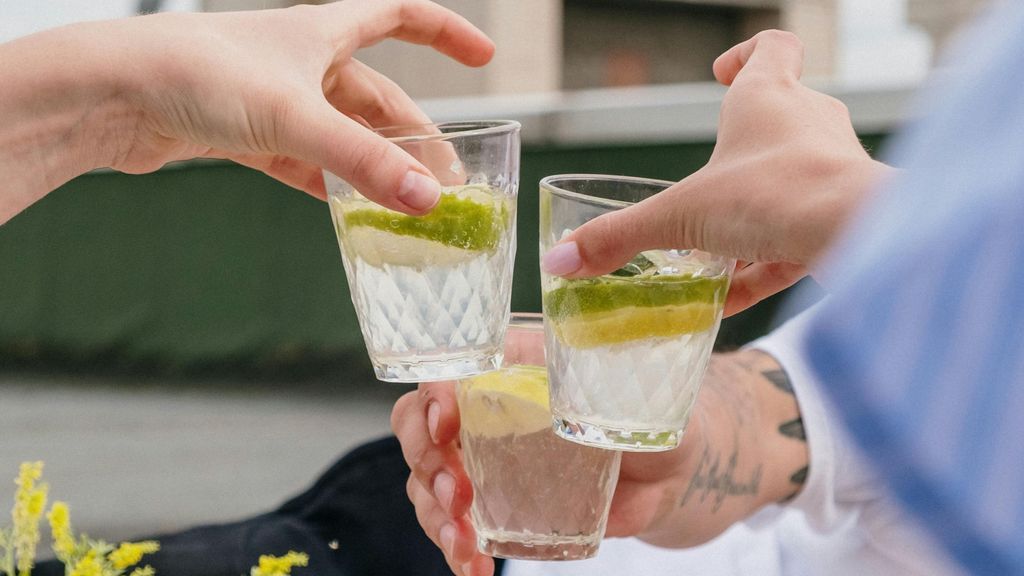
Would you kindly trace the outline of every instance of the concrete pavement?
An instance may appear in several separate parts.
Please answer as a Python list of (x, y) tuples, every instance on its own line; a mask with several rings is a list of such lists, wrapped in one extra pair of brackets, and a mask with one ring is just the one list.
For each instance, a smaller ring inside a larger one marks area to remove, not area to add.
[(52, 499), (69, 502), (74, 526), (94, 537), (115, 541), (145, 534), (175, 530), (202, 523), (227, 521), (266, 511), (306, 487), (341, 454), (364, 441), (389, 433), (390, 404), (409, 387), (371, 382), (356, 390), (288, 383), (162, 382), (109, 381), (66, 377), (26, 377), (0, 374), (0, 518), (8, 518), (14, 489), (12, 482), (21, 460), (44, 460)]

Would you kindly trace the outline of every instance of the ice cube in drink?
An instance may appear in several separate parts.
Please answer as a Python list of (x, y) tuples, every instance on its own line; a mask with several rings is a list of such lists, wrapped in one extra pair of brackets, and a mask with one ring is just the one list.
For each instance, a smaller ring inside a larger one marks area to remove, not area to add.
[(591, 279), (546, 278), (544, 301), (552, 409), (558, 435), (576, 442), (631, 451), (662, 451), (677, 446), (687, 423), (716, 337), (729, 284), (729, 273), (707, 274), (696, 265), (683, 269), (659, 265), (657, 253), (646, 253), (615, 273)]
[(507, 325), (515, 244), (515, 201), (508, 194), (484, 184), (444, 187), (438, 205), (426, 216), (414, 217), (384, 208), (356, 194), (346, 198), (331, 196), (331, 213), (337, 230), (351, 293), (367, 348), (378, 378), (390, 381), (423, 381), (447, 379), (493, 370), (500, 365), (503, 328)]

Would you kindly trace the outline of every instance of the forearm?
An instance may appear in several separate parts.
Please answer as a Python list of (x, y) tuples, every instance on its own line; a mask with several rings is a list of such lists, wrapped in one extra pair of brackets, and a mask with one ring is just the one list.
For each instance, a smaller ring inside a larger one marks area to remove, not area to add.
[(716, 536), (735, 523), (744, 520), (765, 505), (788, 500), (799, 492), (808, 472), (808, 454), (799, 408), (786, 374), (771, 356), (755, 350), (717, 355), (713, 358), (699, 401), (704, 408), (696, 411), (690, 426), (701, 426), (700, 445), (687, 445), (684, 437), (684, 449), (694, 451), (687, 461), (691, 463), (674, 485), (666, 488), (662, 512), (640, 537), (653, 544), (668, 547), (686, 547), (699, 544)]
[(128, 56), (116, 48), (115, 43), (123, 40), (109, 23), (90, 23), (36, 34), (0, 46), (0, 173), (4, 179), (0, 191), (0, 225), (52, 190), (78, 175), (98, 167), (111, 165), (120, 147), (128, 145), (123, 136), (135, 118), (122, 95), (127, 88), (122, 79), (131, 65)]

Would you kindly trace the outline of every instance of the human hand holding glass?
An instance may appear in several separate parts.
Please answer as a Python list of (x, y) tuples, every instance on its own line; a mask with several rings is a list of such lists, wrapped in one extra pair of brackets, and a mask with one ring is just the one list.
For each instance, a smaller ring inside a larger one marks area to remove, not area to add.
[[(658, 451), (674, 448), (682, 437), (717, 335), (734, 260), (695, 250), (649, 250), (636, 255), (626, 266), (600, 277), (581, 279), (541, 274), (551, 392), (551, 410), (558, 435), (575, 442), (617, 450)], [(540, 181), (540, 241), (542, 253), (588, 222), (664, 193), (672, 182), (622, 176), (581, 174), (548, 176)]]
[(462, 17), (427, 0), (349, 0), (320, 6), (299, 6), (282, 10), (204, 14), (167, 13), (113, 21), (87, 22), (36, 34), (0, 45), (0, 84), (8, 88), (0, 107), (0, 123), (13, 139), (0, 139), (0, 170), (9, 180), (0, 202), (0, 224), (60, 184), (93, 168), (108, 167), (128, 173), (151, 172), (172, 161), (201, 157), (226, 158), (263, 171), (281, 181), (323, 199), (322, 167), (355, 183), (369, 198), (403, 213), (424, 214), (438, 201), (439, 186), (425, 165), (366, 127), (430, 122), (410, 98), (392, 81), (351, 57), (357, 49), (391, 38), (427, 45), (469, 66), (484, 65), (495, 49), (487, 37)]
[[(606, 537), (635, 536), (657, 546), (680, 548), (694, 546), (710, 540), (766, 504), (791, 498), (802, 485), (793, 481), (794, 472), (808, 465), (807, 445), (779, 433), (779, 424), (799, 419), (800, 411), (792, 392), (784, 392), (765, 375), (779, 373), (779, 365), (773, 358), (754, 349), (713, 357), (684, 442), (674, 450), (656, 453), (624, 453), (607, 523)], [(423, 530), (444, 553), (454, 572), (460, 576), (491, 576), (494, 562), (476, 548), (478, 536), (469, 517), (474, 494), (459, 447), (461, 420), (454, 383), (428, 383), (400, 398), (392, 412), (392, 425), (411, 471), (407, 490)]]
[(707, 165), (659, 195), (627, 209), (605, 215), (575, 230), (544, 256), (542, 267), (551, 274), (576, 278), (605, 274), (625, 265), (635, 254), (649, 249), (694, 248), (736, 258), (742, 263), (733, 277), (725, 312), (728, 317), (797, 282), (830, 244), (873, 186), (892, 170), (870, 158), (854, 132), (846, 106), (834, 98), (807, 88), (799, 80), (802, 70), (802, 45), (796, 37), (786, 32), (766, 31), (730, 49), (714, 62), (715, 78), (729, 87), (722, 104), (716, 147)]
[(427, 216), (413, 217), (373, 204), (350, 183), (325, 170), (324, 179), (352, 298), (369, 355), (378, 378), (385, 381), (412, 382), (453, 379), (499, 368), (502, 343), (508, 323), (515, 243), (519, 161), (519, 123), (512, 121), (485, 121), (416, 125), (380, 129), (376, 132), (427, 166), (434, 178), (443, 184), (440, 201)]
[[(452, 538), (466, 528), (475, 535), (479, 552), (494, 556), (536, 560), (573, 560), (591, 557), (598, 551), (619, 469), (620, 453), (577, 445), (558, 438), (551, 429), (546, 380), (542, 318), (539, 314), (513, 314), (504, 350), (504, 364), (500, 370), (458, 381), (454, 391), (450, 383), (422, 384), (419, 393), (411, 393), (399, 401), (393, 414), (393, 425), (403, 442), (403, 449), (410, 461), (417, 452), (422, 456), (413, 469), (415, 477), (427, 476), (430, 488), (454, 519), (464, 516), (459, 496), (466, 493), (465, 478), (471, 481), (472, 506), (468, 509), (470, 524), (448, 521), (448, 528), (439, 527), (435, 539), (450, 556), (457, 555)], [(424, 422), (407, 408), (421, 398), (430, 398), (425, 425), (434, 426), (432, 435), (444, 434), (449, 425), (440, 421), (442, 406), (449, 402), (453, 393), (458, 400), (452, 415), (459, 418), (459, 442), (444, 442), (434, 446), (426, 444)], [(420, 489), (410, 480), (410, 495), (415, 501)], [(442, 470), (417, 472), (442, 462)], [(424, 522), (429, 506), (417, 514)]]

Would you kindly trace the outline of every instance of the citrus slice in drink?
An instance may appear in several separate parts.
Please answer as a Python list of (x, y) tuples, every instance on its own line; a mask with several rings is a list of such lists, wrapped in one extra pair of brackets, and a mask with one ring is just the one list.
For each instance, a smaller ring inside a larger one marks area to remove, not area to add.
[(491, 252), (496, 249), (511, 221), (511, 210), (504, 194), (487, 186), (478, 184), (443, 188), (438, 204), (429, 214), (417, 217), (408, 215), (379, 206), (364, 199), (348, 201), (335, 199), (332, 205), (339, 227), (339, 235), (354, 255), (375, 266), (386, 264), (405, 266), (445, 266), (472, 259), (482, 252)]
[(549, 407), (547, 377), (546, 368), (531, 366), (514, 366), (459, 381), (459, 403), (461, 415), (461, 425), (468, 434), (487, 437), (501, 437), (513, 434), (523, 435), (551, 428), (551, 416)]
[(555, 334), (565, 345), (577, 348), (589, 348), (651, 338), (663, 338), (704, 331), (712, 328), (721, 314), (729, 281), (729, 276), (699, 277), (688, 275), (658, 275), (639, 280), (606, 276), (593, 279), (571, 280), (560, 280), (558, 286), (544, 295), (545, 314), (552, 326)]

